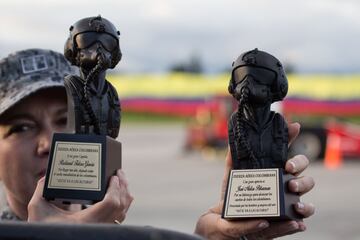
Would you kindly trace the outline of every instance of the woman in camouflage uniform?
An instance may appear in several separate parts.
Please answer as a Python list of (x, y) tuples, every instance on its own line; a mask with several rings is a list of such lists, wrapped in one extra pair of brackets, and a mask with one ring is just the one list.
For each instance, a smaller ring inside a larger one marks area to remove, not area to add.
[[(42, 199), (42, 193), (50, 146), (53, 132), (61, 132), (65, 129), (67, 121), (67, 112), (66, 95), (63, 80), (65, 75), (70, 74), (74, 72), (62, 54), (47, 50), (37, 49), (30, 49), (17, 52), (0, 61), (0, 172), (0, 177), (2, 181), (0, 219), (5, 220), (30, 220), (80, 222), (113, 222), (117, 220), (121, 222), (124, 218), (132, 200), (127, 188), (127, 182), (122, 171), (118, 170), (117, 175), (112, 177), (105, 198), (100, 202), (86, 209), (79, 211), (63, 211), (70, 206), (56, 206)], [(69, 210), (80, 210), (80, 205), (72, 205)]]

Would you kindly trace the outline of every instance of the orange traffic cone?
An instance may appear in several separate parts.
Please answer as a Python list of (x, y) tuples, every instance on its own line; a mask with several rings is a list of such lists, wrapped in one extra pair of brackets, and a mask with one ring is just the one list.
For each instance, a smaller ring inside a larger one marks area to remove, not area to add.
[(341, 137), (337, 134), (333, 133), (328, 133), (327, 138), (326, 150), (325, 155), (324, 163), (325, 167), (332, 170), (336, 169), (340, 167), (342, 163), (341, 141)]

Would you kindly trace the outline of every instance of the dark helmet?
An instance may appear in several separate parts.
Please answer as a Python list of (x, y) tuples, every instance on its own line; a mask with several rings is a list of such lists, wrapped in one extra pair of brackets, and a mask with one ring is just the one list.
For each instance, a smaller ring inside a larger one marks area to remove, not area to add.
[(245, 66), (249, 66), (266, 69), (274, 72), (276, 76), (276, 80), (275, 80), (271, 90), (272, 94), (272, 102), (280, 101), (285, 97), (288, 91), (288, 82), (282, 65), (278, 59), (271, 55), (263, 51), (259, 51), (256, 47), (255, 49), (244, 53), (240, 55), (232, 65), (232, 72), (228, 90), (230, 94), (234, 95), (235, 91), (236, 85), (234, 77), (234, 72), (237, 68)]
[[(64, 54), (67, 59), (74, 65), (79, 65), (76, 59), (79, 47), (76, 43), (75, 39), (78, 35), (82, 34), (86, 34), (90, 36), (90, 38), (94, 38), (96, 34), (93, 33), (105, 34), (104, 36), (112, 39), (113, 37), (116, 41), (116, 47), (113, 49), (107, 49), (112, 55), (111, 63), (110, 68), (114, 68), (121, 59), (122, 55), (119, 44), (119, 38), (120, 32), (116, 30), (115, 26), (111, 22), (104, 18), (103, 19), (100, 15), (96, 17), (90, 17), (79, 20), (75, 24), (70, 27), (70, 33), (68, 38), (65, 43), (64, 50)], [(88, 42), (92, 44), (94, 42)]]

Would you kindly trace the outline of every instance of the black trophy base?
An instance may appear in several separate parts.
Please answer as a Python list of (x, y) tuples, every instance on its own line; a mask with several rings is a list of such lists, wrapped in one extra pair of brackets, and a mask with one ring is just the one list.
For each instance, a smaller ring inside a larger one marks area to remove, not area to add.
[(227, 188), (225, 196), (222, 217), (228, 220), (236, 220), (254, 218), (260, 218), (272, 221), (293, 220), (298, 220), (302, 218), (295, 210), (293, 205), (299, 202), (299, 195), (288, 191), (288, 181), (295, 177), (289, 174), (285, 174), (282, 169), (275, 168), (273, 169), (257, 169), (235, 170), (231, 170), (229, 176)]
[(74, 134), (60, 133), (55, 133), (53, 139), (51, 147), (43, 194), (43, 197), (48, 200), (66, 203), (71, 203), (92, 204), (103, 199), (107, 189), (109, 178), (116, 173), (117, 169), (121, 168), (121, 143), (107, 136), (97, 135)]

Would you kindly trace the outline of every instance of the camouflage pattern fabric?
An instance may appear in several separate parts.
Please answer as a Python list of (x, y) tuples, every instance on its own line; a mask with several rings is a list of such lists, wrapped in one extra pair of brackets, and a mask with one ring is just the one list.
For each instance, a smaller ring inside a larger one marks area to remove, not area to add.
[(64, 77), (69, 74), (74, 74), (75, 72), (74, 68), (69, 64), (62, 54), (50, 50), (38, 49), (30, 49), (22, 51), (16, 52), (1, 60), (0, 61), (0, 114), (1, 114), (20, 100), (29, 95), (41, 89), (52, 87), (62, 87), (64, 83), (63, 82)]
[(4, 183), (0, 182), (0, 222), (3, 221), (22, 221), (21, 219), (17, 217), (15, 213), (11, 210), (7, 202), (6, 197), (4, 190), (3, 184)]
[(9, 206), (4, 207), (6, 208), (0, 209), (0, 221), (24, 221), (22, 220), (16, 216), (14, 212), (12, 212), (12, 211), (9, 207)]

